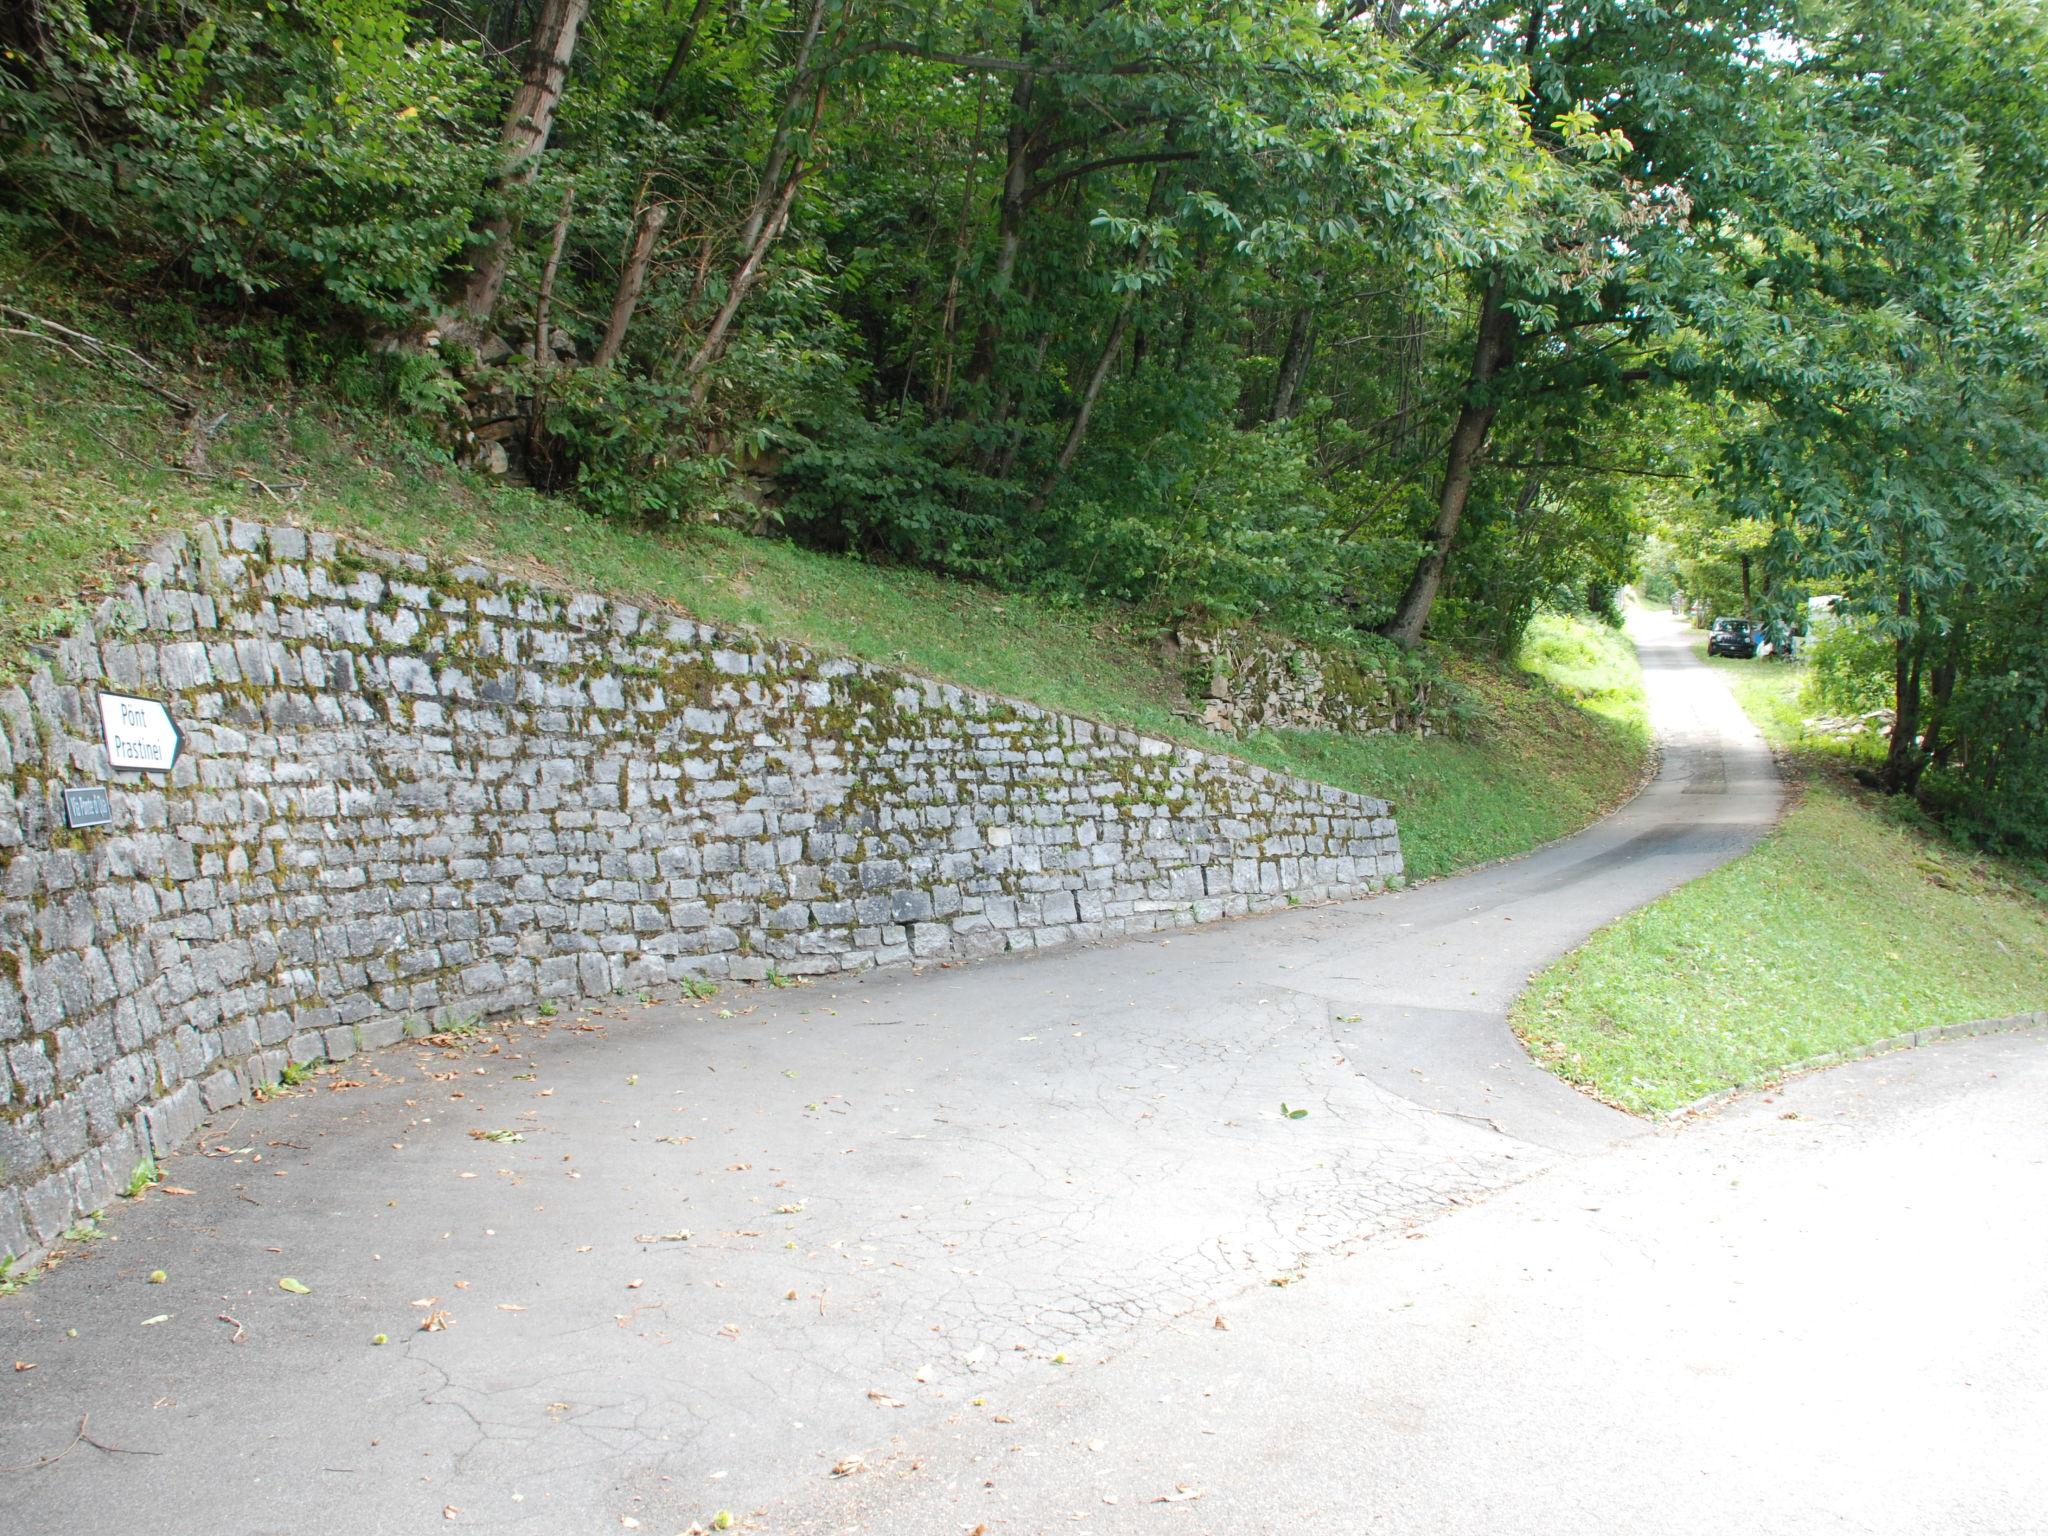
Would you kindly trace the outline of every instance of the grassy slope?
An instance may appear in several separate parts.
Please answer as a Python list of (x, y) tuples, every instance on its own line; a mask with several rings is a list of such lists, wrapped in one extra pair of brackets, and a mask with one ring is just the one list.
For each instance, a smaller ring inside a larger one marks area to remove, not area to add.
[(1894, 814), (1893, 807), (1830, 770), (1831, 751), (1802, 737), (1797, 666), (1721, 660), (1745, 709), (1788, 758), (1803, 792), (1782, 825), (1752, 853), (1614, 924), (1538, 978), (1518, 1005), (1514, 1023), (1541, 1062), (1612, 1102), (1637, 1111), (1664, 1111), (1726, 1086), (1758, 1082), (1801, 1060), (1865, 1045), (1917, 1027), (2007, 1015), (2048, 1005), (2048, 909), (2025, 891), (2020, 873), (1966, 852)]
[[(1645, 744), (1632, 656), (1618, 639), (1590, 624), (1550, 621), (1533, 635), (1528, 662), (1547, 677), (1454, 658), (1452, 663), (1481, 706), (1464, 739), (1350, 738), (1289, 731), (1236, 742), (1201, 731), (1173, 713), (1183, 694), (1139, 614), (1111, 606), (1068, 606), (822, 555), (720, 529), (640, 530), (594, 521), (560, 500), (478, 483), (403, 445), (365, 446), (378, 422), (342, 419), (320, 401), (208, 386), (208, 409), (231, 412), (208, 454), (209, 479), (169, 468), (179, 443), (167, 411), (144, 394), (27, 342), (0, 340), (0, 682), (30, 662), (34, 643), (62, 633), (139, 549), (169, 530), (218, 512), (291, 520), (400, 548), (472, 557), (559, 585), (629, 595), (718, 623), (735, 625), (1111, 721), (1392, 799), (1399, 810), (1411, 873), (1420, 878), (1519, 851), (1577, 828), (1633, 788)], [(283, 502), (248, 478), (286, 489)]]

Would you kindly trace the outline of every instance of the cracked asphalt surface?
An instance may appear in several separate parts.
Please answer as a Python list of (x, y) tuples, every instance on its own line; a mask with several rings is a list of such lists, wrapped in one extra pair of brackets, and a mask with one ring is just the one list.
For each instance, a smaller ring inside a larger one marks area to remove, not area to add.
[[(1569, 1356), (1570, 1338), (1508, 1339), (1499, 1268), (1525, 1249), (1517, 1219), (1550, 1223), (1526, 1250), (1562, 1277), (1540, 1291), (1561, 1309), (1657, 1310), (1646, 1276), (1571, 1240), (1579, 1190), (1630, 1169), (1646, 1223), (1683, 1238), (1690, 1191), (1727, 1157), (1803, 1158), (1805, 1143), (1749, 1109), (1682, 1136), (1661, 1132), (1568, 1090), (1526, 1060), (1503, 1018), (1526, 977), (1606, 921), (1744, 850), (1777, 814), (1770, 755), (1673, 620), (1637, 616), (1662, 770), (1640, 797), (1595, 828), (1523, 859), (1378, 899), (971, 967), (578, 1014), (469, 1040), (394, 1048), (214, 1124), (154, 1194), (106, 1213), (106, 1235), (0, 1308), (0, 1353), (37, 1367), (0, 1376), (0, 1501), (9, 1531), (333, 1532), (682, 1530), (730, 1509), (739, 1528), (772, 1531), (1292, 1530), (1311, 1517), (1344, 1529), (1463, 1530), (1480, 1494), (1572, 1420), (1562, 1400), (1506, 1420), (1485, 1411), (1467, 1365), (1481, 1345), (1502, 1369), (1537, 1343)], [(1942, 1047), (1929, 1060), (2015, 1052), (2039, 1122), (2039, 1041)], [(1430, 1383), (1460, 1398), (1459, 1434), (1432, 1438)], [(1228, 1421), (1192, 1395), (1213, 1379), (1233, 1384)], [(1127, 1492), (1093, 1488), (1104, 1455), (1119, 1457)], [(1574, 1529), (1494, 1514), (1487, 1530)], [(1715, 1269), (1676, 1257), (1681, 1280), (1696, 1291)], [(1549, 1494), (1570, 1482), (1555, 1465), (1530, 1472)], [(1395, 1326), (1401, 1296), (1431, 1328)], [(1454, 1265), (1452, 1235), (1482, 1251)]]

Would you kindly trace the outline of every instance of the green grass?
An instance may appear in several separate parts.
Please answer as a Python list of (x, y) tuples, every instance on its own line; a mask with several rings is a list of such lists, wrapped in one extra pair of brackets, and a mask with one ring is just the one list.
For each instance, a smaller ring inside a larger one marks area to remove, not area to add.
[(1800, 1061), (1866, 1046), (1912, 1029), (2028, 1012), (2048, 1004), (2048, 909), (2029, 892), (2026, 871), (1970, 852), (1921, 825), (1895, 802), (1856, 789), (1803, 732), (1799, 703), (1800, 667), (1721, 660), (1745, 708), (1806, 779), (1801, 795), (1779, 828), (1749, 854), (1611, 925), (1538, 978), (1515, 1008), (1513, 1023), (1538, 1060), (1566, 1079), (1634, 1112), (1664, 1112), (1721, 1088), (1763, 1082)]
[(1236, 749), (1247, 758), (1328, 782), (1359, 785), (1396, 803), (1410, 877), (1428, 878), (1526, 850), (1573, 832), (1629, 797), (1639, 783), (1648, 741), (1639, 668), (1633, 650), (1619, 633), (1582, 619), (1542, 615), (1532, 627), (1520, 659), (1523, 670), (1454, 661), (1453, 674), (1474, 700), (1476, 718), (1461, 738), (1361, 737), (1306, 732), (1255, 736)]
[[(209, 447), (204, 478), (171, 467), (183, 444), (170, 411), (145, 393), (33, 343), (0, 338), (0, 684), (35, 664), (36, 647), (65, 633), (157, 537), (217, 513), (295, 522), (399, 549), (481, 562), (557, 586), (604, 592), (1125, 726), (1393, 800), (1414, 879), (1518, 852), (1576, 829), (1632, 791), (1646, 751), (1633, 654), (1617, 635), (1589, 622), (1546, 618), (1532, 631), (1522, 668), (1452, 656), (1445, 661), (1476, 706), (1454, 739), (1277, 732), (1237, 741), (1202, 731), (1176, 712), (1188, 705), (1177, 673), (1157, 644), (1159, 620), (1120, 605), (1060, 603), (818, 553), (717, 527), (647, 529), (596, 521), (565, 502), (458, 473), (378, 419), (345, 412), (318, 395), (238, 387), (199, 366), (178, 387), (229, 418)], [(61, 295), (38, 291), (22, 302), (91, 331), (109, 328), (106, 318), (64, 311)], [(26, 281), (0, 261), (0, 290)]]

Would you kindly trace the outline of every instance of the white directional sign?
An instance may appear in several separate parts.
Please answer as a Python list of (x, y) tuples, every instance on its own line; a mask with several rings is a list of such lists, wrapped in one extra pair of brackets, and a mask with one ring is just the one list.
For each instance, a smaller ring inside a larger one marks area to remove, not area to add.
[(104, 739), (111, 768), (168, 772), (175, 763), (182, 747), (182, 735), (163, 702), (101, 692), (98, 696)]

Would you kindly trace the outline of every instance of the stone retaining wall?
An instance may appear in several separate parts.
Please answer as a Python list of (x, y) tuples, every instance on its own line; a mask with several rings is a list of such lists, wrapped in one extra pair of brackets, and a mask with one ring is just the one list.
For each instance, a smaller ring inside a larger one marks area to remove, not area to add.
[[(534, 1008), (537, 1000), (657, 989), (690, 976), (758, 980), (1050, 946), (1373, 891), (1402, 869), (1387, 804), (1020, 704), (606, 600), (539, 590), (476, 567), (448, 569), (285, 527), (207, 525), (166, 547), (24, 688), (0, 694), (0, 1252), (31, 1253), (119, 1190), (145, 1152), (166, 1153), (296, 1062), (341, 1058), (449, 1020)], [(170, 775), (109, 772), (96, 718), (100, 688), (165, 700), (185, 733), (185, 754)], [(111, 787), (113, 825), (68, 831), (58, 791), (66, 784)]]
[(1185, 713), (1213, 731), (1240, 736), (1259, 730), (1307, 730), (1359, 735), (1397, 733), (1428, 735), (1433, 733), (1431, 674), (1391, 655), (1369, 658), (1326, 651), (1291, 638), (1249, 628), (1203, 629), (1187, 626), (1170, 635), (1166, 648), (1170, 659), (1179, 668), (1193, 708)]

